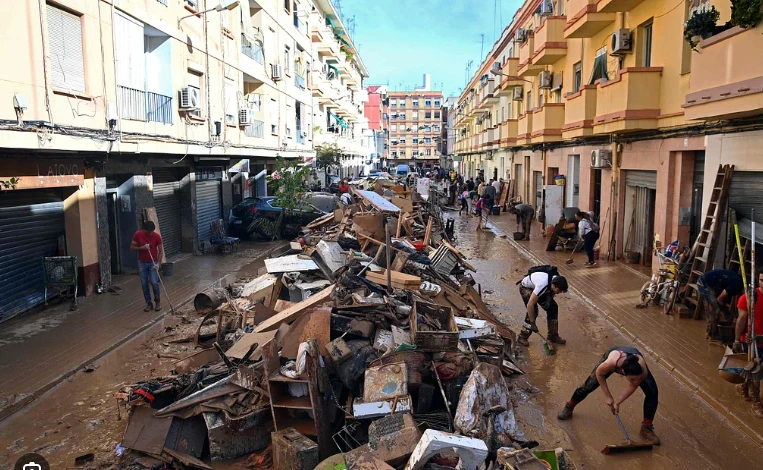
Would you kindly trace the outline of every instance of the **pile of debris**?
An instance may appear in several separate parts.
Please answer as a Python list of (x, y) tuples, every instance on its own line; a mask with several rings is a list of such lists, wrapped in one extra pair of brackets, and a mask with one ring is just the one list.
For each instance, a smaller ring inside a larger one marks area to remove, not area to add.
[[(301, 469), (478, 468), (534, 469), (547, 467), (528, 448), (538, 443), (520, 440), (506, 376), (523, 373), (514, 360), (515, 333), (502, 324), (487, 307), (471, 274), (476, 270), (452, 244), (442, 218), (418, 193), (379, 183), (371, 191), (353, 189), (353, 203), (306, 226), (288, 254), (264, 261), (267, 272), (253, 279), (240, 279), (227, 288), (201, 292), (194, 301), (198, 311), (205, 313), (193, 342), (203, 350), (178, 362), (171, 375), (125, 387), (118, 395), (132, 410), (120, 449), (130, 449), (129, 461), (151, 469), (167, 464), (179, 468), (212, 468), (201, 459), (214, 461), (249, 456), (243, 463), (251, 468)], [(565, 468), (563, 452), (549, 451), (542, 458), (556, 468)]]

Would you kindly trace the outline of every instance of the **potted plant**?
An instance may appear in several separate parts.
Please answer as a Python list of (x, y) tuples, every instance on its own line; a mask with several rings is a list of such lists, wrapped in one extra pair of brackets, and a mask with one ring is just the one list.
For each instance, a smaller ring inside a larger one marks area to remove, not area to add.
[(684, 32), (684, 38), (689, 44), (694, 51), (696, 47), (701, 39), (705, 39), (710, 37), (716, 33), (716, 24), (720, 16), (720, 14), (714, 5), (708, 9), (706, 8), (695, 11), (685, 23)]
[(754, 27), (762, 20), (761, 5), (761, 0), (731, 0), (731, 24), (745, 29)]

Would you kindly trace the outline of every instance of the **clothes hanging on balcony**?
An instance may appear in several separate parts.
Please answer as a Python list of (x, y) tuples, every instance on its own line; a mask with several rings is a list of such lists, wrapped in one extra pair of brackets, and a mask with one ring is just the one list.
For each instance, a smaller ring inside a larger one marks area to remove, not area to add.
[(597, 55), (595, 59), (591, 78), (588, 85), (594, 85), (596, 81), (600, 79), (604, 82), (608, 81), (607, 66), (607, 54), (600, 54), (602, 55)]

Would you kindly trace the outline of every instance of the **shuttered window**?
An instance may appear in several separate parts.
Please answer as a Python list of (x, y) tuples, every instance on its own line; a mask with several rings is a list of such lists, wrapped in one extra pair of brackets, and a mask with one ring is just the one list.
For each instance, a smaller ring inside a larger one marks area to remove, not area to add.
[(141, 91), (145, 91), (145, 67), (144, 44), (144, 24), (117, 11), (114, 16), (115, 58), (116, 80), (118, 85)]
[(238, 111), (238, 105), (237, 92), (235, 82), (231, 79), (225, 78), (225, 91), (224, 95), (225, 103), (225, 110), (226, 124), (235, 125), (236, 123), (236, 115)]
[(47, 6), (48, 41), (51, 69), (51, 77), (53, 86), (60, 89), (81, 92), (85, 92), (85, 84), (83, 50), (82, 25), (80, 17), (49, 4)]

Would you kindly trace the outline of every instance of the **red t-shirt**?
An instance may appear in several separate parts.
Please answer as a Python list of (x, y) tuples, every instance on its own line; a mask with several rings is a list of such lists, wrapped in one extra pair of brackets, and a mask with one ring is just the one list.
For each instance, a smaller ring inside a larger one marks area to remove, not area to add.
[[(763, 343), (763, 291), (758, 287), (756, 296), (757, 300), (754, 308), (755, 318), (755, 331), (758, 344)], [(747, 301), (746, 294), (744, 294), (739, 298), (737, 306), (739, 310), (747, 310)], [(746, 332), (741, 335), (740, 341), (745, 343), (749, 332), (749, 325)]]
[(151, 256), (155, 262), (160, 262), (158, 251), (158, 246), (162, 245), (162, 238), (156, 231), (149, 233), (144, 230), (139, 230), (134, 235), (132, 241), (136, 243), (139, 248), (149, 243), (149, 250), (142, 250), (138, 251), (138, 258), (140, 262), (151, 262), (152, 260)]

